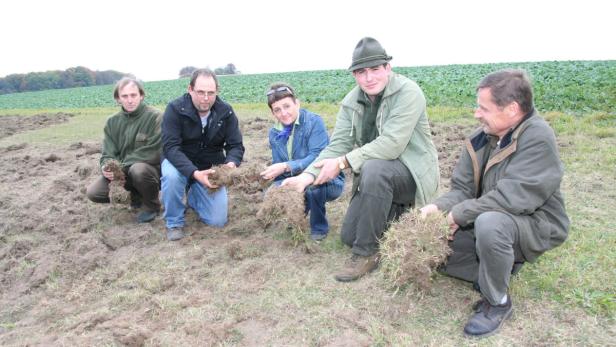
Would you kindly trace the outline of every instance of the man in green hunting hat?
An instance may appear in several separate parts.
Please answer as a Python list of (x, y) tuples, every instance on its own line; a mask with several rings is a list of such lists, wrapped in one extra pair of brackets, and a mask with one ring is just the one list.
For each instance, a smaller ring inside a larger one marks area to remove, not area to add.
[(439, 179), (437, 152), (431, 138), (424, 94), (418, 85), (409, 79), (393, 72), (389, 63), (392, 59), (378, 41), (370, 37), (364, 37), (357, 43), (352, 56), (352, 62), (349, 68), (357, 84), (342, 101), (330, 143), (302, 174), (286, 180), (282, 183), (302, 192), (308, 185), (321, 185), (337, 177), (341, 170), (348, 169), (353, 173), (352, 197), (341, 228), (341, 240), (351, 248), (352, 256), (349, 262), (334, 276), (336, 280), (346, 282), (355, 280), (377, 268), (379, 261), (378, 242), (390, 222), (411, 206), (422, 206), (433, 198), (437, 190)]

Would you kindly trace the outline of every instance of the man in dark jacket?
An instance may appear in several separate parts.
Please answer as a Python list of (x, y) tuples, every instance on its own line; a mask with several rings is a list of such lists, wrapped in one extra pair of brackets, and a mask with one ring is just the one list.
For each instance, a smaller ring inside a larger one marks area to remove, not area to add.
[(569, 223), (560, 189), (563, 171), (553, 130), (535, 111), (533, 105), (532, 88), (525, 72), (520, 70), (502, 70), (488, 75), (482, 79), (477, 88), (478, 97), (475, 117), (482, 126), (468, 138), (452, 177), (452, 189), (421, 210), (423, 216), (441, 211), (446, 212), (452, 234), (450, 238), (453, 251), (444, 268), (445, 272), (452, 276), (475, 283), (483, 298), (473, 306), (474, 312), (463, 330), (469, 336), (483, 337), (493, 334), (512, 313), (512, 302), (508, 292), (510, 277), (525, 261), (532, 262), (544, 252), (561, 244), (568, 235)]
[[(183, 238), (184, 215), (186, 207), (183, 200), (186, 193), (188, 205), (196, 211), (203, 223), (221, 228), (227, 221), (227, 211), (228, 199), (225, 187), (218, 187), (211, 184), (208, 177), (213, 171), (212, 166), (224, 164), (232, 168), (239, 166), (244, 154), (244, 148), (237, 118), (231, 106), (223, 101), (217, 96), (219, 88), (217, 77), (210, 69), (198, 69), (192, 75), (187, 93), (169, 103), (163, 116), (162, 133), (163, 150), (162, 173), (162, 198), (165, 209), (165, 217), (167, 229), (167, 238), (171, 241)], [(220, 188), (214, 192), (209, 189)]]
[(100, 161), (102, 175), (87, 188), (86, 196), (92, 201), (99, 203), (109, 203), (109, 183), (117, 178), (112, 171), (108, 170), (107, 163), (112, 160), (118, 161), (125, 175), (126, 180), (124, 186), (131, 194), (131, 206), (138, 208), (143, 205), (144, 209), (137, 214), (137, 222), (142, 223), (151, 222), (160, 212), (159, 192), (160, 180), (160, 162), (161, 136), (160, 131), (161, 111), (146, 105), (144, 101), (145, 93), (142, 83), (134, 78), (125, 77), (118, 81), (114, 90), (114, 98), (121, 107), (121, 111), (109, 118), (105, 126), (102, 153)]

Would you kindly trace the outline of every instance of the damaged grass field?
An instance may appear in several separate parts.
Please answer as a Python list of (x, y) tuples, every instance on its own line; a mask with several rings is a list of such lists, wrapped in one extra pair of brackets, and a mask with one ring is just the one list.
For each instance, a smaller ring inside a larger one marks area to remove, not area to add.
[[(567, 242), (524, 267), (510, 282), (515, 313), (498, 334), (482, 340), (468, 340), (461, 330), (479, 296), (468, 283), (438, 274), (437, 265), (446, 254), (447, 229), (440, 220), (421, 220), (411, 211), (392, 224), (381, 244), (382, 260), (378, 270), (353, 283), (338, 283), (333, 277), (351, 256), (351, 250), (340, 241), (340, 227), (351, 196), (351, 172), (341, 197), (326, 204), (330, 228), (327, 238), (319, 243), (309, 240), (306, 224), (302, 195), (293, 196), (258, 178), (258, 173), (272, 163), (267, 132), (273, 121), (267, 104), (232, 103), (239, 119), (247, 153), (234, 178), (224, 183), (229, 193), (229, 223), (223, 228), (206, 227), (192, 210), (186, 212), (185, 239), (168, 243), (162, 217), (144, 225), (135, 223), (136, 212), (123, 205), (89, 203), (84, 189), (100, 175), (100, 149), (105, 121), (117, 108), (31, 109), (9, 109), (0, 120), (0, 183), (0, 346), (52, 345), (83, 346), (443, 346), (612, 346), (616, 330), (616, 237), (612, 206), (616, 198), (616, 119), (614, 103), (602, 96), (616, 95), (610, 75), (616, 62), (608, 62), (600, 84), (589, 78), (573, 79), (575, 70), (552, 68), (562, 81), (581, 88), (605, 101), (600, 106), (581, 103), (573, 113), (560, 106), (561, 98), (547, 100), (545, 92), (565, 89), (545, 84), (538, 109), (555, 130), (565, 173), (562, 188), (572, 225)], [(445, 103), (439, 106), (430, 98), (428, 112), (439, 161), (442, 192), (446, 190), (464, 138), (477, 127), (470, 105)], [(339, 105), (331, 102), (312, 104), (303, 101), (302, 106), (321, 115), (331, 132)], [(63, 104), (80, 99), (80, 89), (74, 89)], [(37, 93), (28, 93), (26, 100), (46, 100)], [(146, 87), (148, 98), (157, 92)], [(440, 82), (435, 85), (449, 89), (449, 84)], [(110, 91), (96, 99), (111, 97)], [(180, 81), (183, 92), (187, 81)]]

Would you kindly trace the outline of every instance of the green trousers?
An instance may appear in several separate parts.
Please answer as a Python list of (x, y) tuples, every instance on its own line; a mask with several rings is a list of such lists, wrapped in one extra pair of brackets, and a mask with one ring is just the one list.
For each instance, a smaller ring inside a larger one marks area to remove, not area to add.
[(369, 256), (378, 252), (378, 241), (382, 236), (389, 223), (410, 207), (414, 201), (416, 186), (412, 176), (404, 164), (398, 160), (386, 160), (375, 159), (364, 162), (360, 174), (354, 177), (353, 187), (353, 194), (341, 228), (341, 236), (342, 242), (351, 247), (354, 254), (365, 256)]
[(518, 227), (512, 218), (506, 213), (494, 211), (481, 213), (472, 226), (458, 230), (454, 235), (454, 239), (450, 244), (453, 251), (446, 263), (444, 270), (450, 276), (471, 282), (477, 282), (483, 296), (493, 305), (500, 304), (501, 299), (507, 294), (512, 271), (520, 266), (513, 266), (525, 262), (520, 248)]

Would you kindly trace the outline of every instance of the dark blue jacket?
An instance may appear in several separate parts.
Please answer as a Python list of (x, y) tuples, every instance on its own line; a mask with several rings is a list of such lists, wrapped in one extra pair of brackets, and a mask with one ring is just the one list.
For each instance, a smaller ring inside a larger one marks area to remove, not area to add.
[[(269, 131), (269, 141), (272, 151), (272, 155), (273, 163), (287, 162), (291, 169), (291, 172), (282, 174), (275, 178), (276, 181), (300, 174), (306, 168), (312, 163), (319, 154), (329, 143), (329, 137), (324, 123), (321, 117), (304, 109), (300, 109), (299, 117), (299, 124), (294, 126), (292, 152), (291, 159), (289, 157), (285, 141), (275, 139), (281, 131), (273, 127)], [(341, 171), (339, 177), (344, 183), (344, 175)]]
[(167, 106), (163, 116), (162, 128), (163, 160), (167, 159), (175, 168), (185, 176), (191, 178), (194, 171), (207, 169), (215, 165), (233, 162), (239, 166), (244, 154), (244, 148), (237, 118), (231, 106), (223, 101), (218, 96), (212, 107), (207, 129), (202, 127), (200, 117), (193, 104), (190, 94), (186, 94), (170, 102)]

